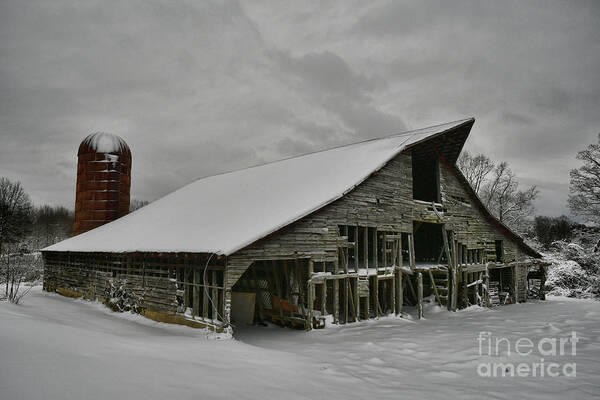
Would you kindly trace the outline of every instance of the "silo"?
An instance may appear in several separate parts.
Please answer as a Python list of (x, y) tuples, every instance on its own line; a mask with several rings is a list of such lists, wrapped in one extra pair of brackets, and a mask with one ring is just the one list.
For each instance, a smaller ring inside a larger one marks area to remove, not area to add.
[(88, 136), (81, 142), (78, 152), (77, 182), (76, 191), (75, 218), (73, 236), (95, 228), (125, 215), (129, 212), (130, 199), (131, 165), (131, 152), (125, 141), (117, 135), (99, 132)]

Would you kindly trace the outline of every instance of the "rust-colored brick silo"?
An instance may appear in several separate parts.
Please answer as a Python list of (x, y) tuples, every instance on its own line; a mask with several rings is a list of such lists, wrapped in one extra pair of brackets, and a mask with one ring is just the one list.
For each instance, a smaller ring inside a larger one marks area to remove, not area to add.
[(95, 133), (86, 137), (79, 146), (78, 157), (76, 196), (75, 209), (74, 236), (95, 228), (125, 215), (129, 212), (130, 200), (131, 166), (131, 151), (123, 139), (118, 136), (107, 133)]

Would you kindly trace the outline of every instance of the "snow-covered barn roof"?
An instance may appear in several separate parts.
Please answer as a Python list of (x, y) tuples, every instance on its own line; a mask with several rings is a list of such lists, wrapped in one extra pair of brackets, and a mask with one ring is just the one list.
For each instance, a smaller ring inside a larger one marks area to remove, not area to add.
[(475, 119), (470, 118), (377, 139), (369, 140), (244, 169), (199, 179), (134, 212), (107, 224), (43, 249), (45, 251), (103, 252), (193, 252), (229, 255), (342, 197), (408, 147), (462, 127), (470, 127)]

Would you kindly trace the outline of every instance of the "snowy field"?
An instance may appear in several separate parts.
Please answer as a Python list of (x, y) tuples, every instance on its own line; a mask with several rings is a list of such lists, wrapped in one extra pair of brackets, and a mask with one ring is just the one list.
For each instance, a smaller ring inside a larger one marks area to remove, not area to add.
[[(113, 313), (100, 304), (66, 298), (35, 288), (20, 306), (0, 302), (0, 399), (208, 399), (212, 398), (359, 399), (420, 399), (486, 398), (491, 399), (580, 399), (600, 397), (600, 301), (558, 298), (490, 309), (473, 308), (453, 313), (428, 306), (425, 320), (389, 318), (307, 332), (271, 327), (241, 328), (235, 339), (208, 339), (204, 331), (158, 323), (134, 315)], [(557, 362), (560, 371), (565, 364), (576, 363), (576, 377), (480, 377), (477, 372), (481, 363), (540, 363), (540, 357), (546, 363)], [(529, 338), (536, 346), (530, 356), (516, 354), (513, 346), (509, 356), (504, 345), (500, 346), (500, 355), (486, 355), (487, 342), (481, 342), (484, 355), (479, 356), (479, 331), (489, 331), (514, 343), (521, 337)], [(567, 355), (541, 356), (536, 344), (548, 337), (544, 351), (551, 349), (551, 340), (570, 337), (573, 330), (577, 336), (576, 356), (571, 355), (571, 344), (565, 344)]]

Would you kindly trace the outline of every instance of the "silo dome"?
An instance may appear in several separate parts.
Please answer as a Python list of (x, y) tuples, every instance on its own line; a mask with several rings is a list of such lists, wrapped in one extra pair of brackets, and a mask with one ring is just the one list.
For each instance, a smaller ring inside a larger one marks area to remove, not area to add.
[(98, 132), (88, 136), (81, 142), (78, 152), (77, 180), (75, 209), (74, 236), (90, 230), (121, 217), (129, 212), (130, 199), (131, 167), (131, 152), (126, 142), (120, 137), (111, 133)]

